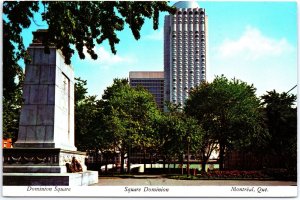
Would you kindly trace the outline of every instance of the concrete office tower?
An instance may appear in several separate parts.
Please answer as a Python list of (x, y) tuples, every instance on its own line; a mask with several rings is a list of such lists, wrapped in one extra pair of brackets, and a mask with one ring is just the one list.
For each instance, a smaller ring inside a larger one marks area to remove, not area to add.
[(142, 86), (150, 92), (154, 97), (156, 102), (159, 109), (163, 110), (164, 106), (164, 72), (162, 71), (131, 71), (133, 72), (129, 72), (129, 76), (130, 86), (133, 87), (137, 87), (135, 86), (140, 85)]
[(186, 1), (181, 1), (174, 4), (178, 11), (173, 15), (165, 16), (164, 29), (164, 62), (165, 84), (165, 101), (171, 102), (177, 104), (179, 104), (183, 106), (188, 97), (189, 91), (193, 88), (201, 83), (201, 82), (206, 80), (207, 53), (207, 17), (205, 14), (205, 9), (199, 7), (199, 6), (196, 2)]

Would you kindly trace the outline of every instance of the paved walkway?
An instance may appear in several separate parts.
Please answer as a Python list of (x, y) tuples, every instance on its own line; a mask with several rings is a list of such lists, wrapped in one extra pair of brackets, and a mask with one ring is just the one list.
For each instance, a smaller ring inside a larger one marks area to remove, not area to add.
[(149, 186), (147, 185), (156, 186), (241, 186), (239, 185), (248, 186), (296, 186), (298, 182), (290, 181), (272, 181), (268, 180), (264, 181), (254, 180), (178, 180), (165, 178), (154, 176), (148, 175), (150, 176), (137, 176), (134, 178), (122, 178), (114, 177), (110, 178), (106, 177), (104, 178), (100, 177), (98, 183), (92, 186), (138, 186), (136, 185), (143, 186)]

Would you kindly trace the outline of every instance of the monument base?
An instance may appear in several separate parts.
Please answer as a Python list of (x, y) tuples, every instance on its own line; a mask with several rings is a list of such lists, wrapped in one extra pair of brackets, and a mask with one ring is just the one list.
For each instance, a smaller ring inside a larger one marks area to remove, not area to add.
[[(98, 171), (88, 171), (84, 161), (86, 157), (85, 152), (73, 151), (66, 150), (55, 148), (12, 148), (10, 149), (3, 149), (3, 185), (47, 185), (58, 186), (60, 185), (77, 186), (94, 184), (98, 182)], [(82, 167), (82, 172), (71, 173), (67, 173), (66, 163), (71, 163), (74, 156)]]
[(94, 171), (84, 171), (86, 172), (68, 173), (3, 173), (3, 186), (87, 186), (93, 184), (98, 183), (98, 172)]

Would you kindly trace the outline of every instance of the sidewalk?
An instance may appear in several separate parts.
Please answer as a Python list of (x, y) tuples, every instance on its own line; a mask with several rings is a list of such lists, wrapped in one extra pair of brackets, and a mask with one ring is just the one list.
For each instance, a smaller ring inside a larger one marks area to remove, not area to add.
[(247, 186), (297, 186), (297, 182), (293, 181), (284, 181), (262, 180), (263, 181), (257, 180), (179, 180), (164, 178), (159, 175), (136, 175), (132, 178), (125, 178), (111, 177), (113, 178), (105, 177), (100, 177), (98, 183), (92, 186), (138, 186), (136, 185), (145, 186), (149, 185), (156, 186), (242, 186), (240, 185)]

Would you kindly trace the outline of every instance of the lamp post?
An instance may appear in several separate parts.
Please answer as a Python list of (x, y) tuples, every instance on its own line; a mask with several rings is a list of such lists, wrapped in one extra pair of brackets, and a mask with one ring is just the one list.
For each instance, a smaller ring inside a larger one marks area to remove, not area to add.
[(187, 177), (189, 177), (190, 173), (189, 158), (189, 148), (190, 140), (190, 136), (188, 136), (187, 139), (187, 144), (188, 142), (187, 147)]

